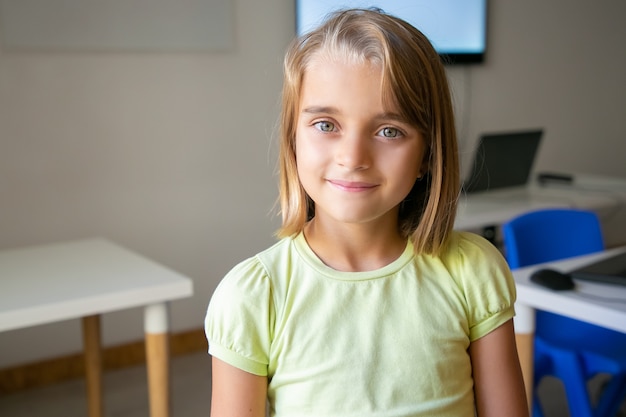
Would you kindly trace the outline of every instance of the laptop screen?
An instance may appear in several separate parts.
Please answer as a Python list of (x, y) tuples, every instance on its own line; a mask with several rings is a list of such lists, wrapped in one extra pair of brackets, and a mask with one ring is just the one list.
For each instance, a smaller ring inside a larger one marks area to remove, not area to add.
[(465, 192), (476, 192), (525, 185), (528, 181), (543, 132), (540, 128), (536, 130), (522, 131), (506, 133), (488, 134), (482, 135), (475, 153), (471, 173), (464, 185)]
[(621, 253), (603, 260), (591, 263), (583, 266), (570, 272), (572, 278), (622, 285), (626, 285), (626, 253)]

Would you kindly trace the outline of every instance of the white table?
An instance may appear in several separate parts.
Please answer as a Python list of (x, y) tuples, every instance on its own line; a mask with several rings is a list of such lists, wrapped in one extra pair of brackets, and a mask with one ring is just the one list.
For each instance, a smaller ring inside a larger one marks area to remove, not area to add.
[(144, 305), (144, 322), (151, 417), (168, 417), (170, 408), (169, 389), (168, 301), (191, 296), (193, 292), (191, 280), (165, 267), (103, 239), (90, 239), (77, 241), (0, 251), (0, 332), (74, 318), (82, 318), (84, 336), (89, 417), (103, 416), (101, 377), (100, 314)]
[(491, 226), (498, 226), (511, 219), (526, 212), (533, 210), (557, 207), (579, 208), (595, 211), (600, 215), (613, 212), (622, 208), (626, 202), (626, 180), (616, 179), (587, 175), (580, 178), (574, 185), (555, 185), (541, 186), (533, 182), (527, 186), (466, 194), (460, 196), (457, 214), (455, 221), (455, 228), (467, 230), (479, 229)]
[(626, 286), (612, 285), (580, 280), (576, 280), (576, 291), (552, 291), (530, 281), (530, 277), (534, 271), (544, 268), (549, 268), (567, 272), (585, 264), (607, 257), (617, 253), (626, 251), (626, 247), (621, 247), (593, 254), (517, 269), (512, 272), (516, 281), (517, 293), (515, 327), (518, 349), (526, 386), (529, 403), (532, 403), (533, 369), (533, 348), (535, 324), (535, 309), (544, 310), (595, 324), (607, 328), (626, 333)]
[[(586, 174), (575, 174), (573, 183), (567, 184), (550, 184), (543, 186), (532, 180), (527, 186), (481, 192), (461, 195), (454, 228), (479, 232), (486, 228), (497, 228), (514, 217), (533, 210), (560, 207), (578, 208), (595, 211), (601, 217), (610, 217), (626, 207), (626, 178), (620, 178)], [(555, 293), (529, 282), (529, 275), (539, 267), (535, 266), (514, 271), (518, 293), (516, 308), (517, 315), (515, 319), (517, 343), (529, 402), (532, 402), (533, 360), (533, 349), (535, 322), (535, 308), (550, 311), (624, 332), (626, 332), (626, 306), (622, 303), (603, 303), (585, 298), (575, 293)], [(579, 290), (593, 294), (608, 294), (626, 299), (626, 289), (585, 282), (580, 282)], [(547, 264), (555, 267), (569, 270), (590, 260), (586, 257), (581, 258)]]

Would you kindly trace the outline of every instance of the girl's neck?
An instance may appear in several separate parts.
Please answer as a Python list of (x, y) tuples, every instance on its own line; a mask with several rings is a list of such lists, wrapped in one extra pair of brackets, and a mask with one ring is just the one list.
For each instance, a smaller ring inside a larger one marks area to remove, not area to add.
[(407, 240), (401, 236), (395, 227), (363, 225), (357, 224), (345, 224), (340, 227), (335, 226), (331, 227), (323, 221), (314, 218), (305, 226), (304, 235), (308, 244), (313, 251), (327, 266), (340, 271), (354, 272), (369, 271), (381, 268), (396, 260), (406, 248)]

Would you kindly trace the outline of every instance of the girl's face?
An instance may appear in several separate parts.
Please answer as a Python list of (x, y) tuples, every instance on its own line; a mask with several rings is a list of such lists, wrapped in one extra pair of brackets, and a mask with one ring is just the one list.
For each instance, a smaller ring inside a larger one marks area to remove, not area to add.
[(330, 60), (318, 58), (310, 64), (303, 78), (296, 132), (296, 159), (299, 178), (304, 189), (314, 202), (316, 218), (340, 223), (363, 224), (397, 224), (398, 205), (409, 193), (417, 178), (423, 175), (426, 144), (416, 128), (401, 119), (396, 109), (383, 107), (381, 88), (382, 73), (379, 67), (371, 63), (360, 64), (346, 63), (341, 60)]

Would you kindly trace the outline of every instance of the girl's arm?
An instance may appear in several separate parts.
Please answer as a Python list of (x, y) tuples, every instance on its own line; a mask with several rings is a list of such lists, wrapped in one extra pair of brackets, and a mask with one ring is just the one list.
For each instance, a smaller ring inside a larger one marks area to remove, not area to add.
[(255, 375), (236, 368), (214, 357), (212, 360), (212, 384), (211, 417), (264, 417), (266, 408), (267, 378)]
[(529, 415), (522, 374), (516, 348), (513, 321), (510, 320), (495, 330), (483, 337), (471, 343), (469, 350), (472, 364), (477, 413), (478, 417), (498, 417), (502, 416), (517, 417), (528, 417)]

